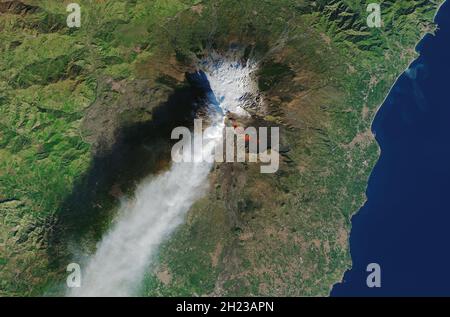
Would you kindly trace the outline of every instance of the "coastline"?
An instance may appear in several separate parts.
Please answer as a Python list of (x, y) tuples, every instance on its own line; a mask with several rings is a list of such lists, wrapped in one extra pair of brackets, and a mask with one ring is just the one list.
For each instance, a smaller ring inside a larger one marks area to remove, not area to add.
[[(376, 109), (373, 114), (372, 119), (370, 125), (372, 127), (376, 116), (378, 113), (380, 109), (385, 103), (389, 95), (391, 94), (392, 90), (395, 86), (400, 78), (411, 66), (420, 56), (420, 52), (417, 52), (417, 48), (422, 41), (424, 40), (427, 35), (434, 35), (434, 34), (428, 31), (426, 32), (424, 32), (424, 33), (416, 43), (414, 47), (414, 49), (417, 54), (408, 64), (408, 66), (398, 75), (393, 84), (388, 91), (388, 92), (382, 102)], [(444, 0), (441, 4), (439, 4), (433, 17), (433, 23), (434, 21), (436, 27), (433, 32), (435, 32), (437, 28), (438, 25), (436, 23), (436, 18), (439, 13), (441, 8), (448, 0)]]
[[(433, 17), (433, 22), (435, 26), (432, 32), (428, 31), (423, 34), (419, 39), (414, 46), (414, 48), (416, 55), (408, 64), (406, 68), (399, 74), (389, 89), (382, 102), (378, 106), (372, 115), (370, 126), (370, 134), (374, 140), (377, 144), (379, 154), (378, 155), (377, 162), (378, 162), (381, 156), (381, 148), (376, 139), (376, 135), (373, 130), (374, 121), (378, 113), (382, 107), (386, 102), (396, 84), (401, 77), (411, 66), (420, 56), (420, 52), (416, 51), (421, 42), (425, 39), (427, 35), (434, 35), (439, 25), (436, 22), (436, 18), (440, 11), (442, 6), (448, 1), (444, 0), (437, 7)], [(351, 264), (342, 274), (341, 278), (335, 283), (330, 286), (329, 295), (327, 296), (331, 297), (331, 294), (336, 285), (345, 283), (344, 278), (347, 272), (351, 271), (353, 268), (353, 257), (351, 253), (350, 238), (352, 230), (352, 221), (350, 227), (348, 238), (348, 246), (350, 254), (351, 260)], [(350, 219), (357, 215), (367, 202), (368, 200), (367, 193), (368, 185), (367, 183), (365, 194), (366, 198), (358, 210), (352, 213)], [(375, 163), (375, 164), (370, 173), (369, 179), (373, 172), (373, 169), (377, 163)]]

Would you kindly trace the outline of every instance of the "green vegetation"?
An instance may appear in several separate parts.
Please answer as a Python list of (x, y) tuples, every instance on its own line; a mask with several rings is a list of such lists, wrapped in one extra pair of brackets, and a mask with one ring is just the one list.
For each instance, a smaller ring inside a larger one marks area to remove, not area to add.
[[(82, 11), (82, 26), (79, 30), (66, 28), (65, 1), (27, 1), (0, 2), (0, 295), (40, 295), (61, 291), (53, 288), (65, 280), (65, 260), (73, 256), (70, 241), (53, 241), (56, 233), (67, 230), (59, 221), (67, 199), (90, 171), (95, 156), (107, 155), (116, 142), (118, 129), (152, 120), (152, 110), (165, 102), (176, 89), (183, 86), (184, 72), (191, 69), (195, 60), (211, 48), (226, 52), (232, 44), (243, 46), (249, 56), (263, 61), (259, 74), (259, 84), (268, 111), (263, 119), (281, 124), (282, 144), (290, 150), (284, 156), (280, 171), (274, 175), (261, 175), (257, 166), (238, 164), (219, 164), (211, 175), (211, 189), (208, 196), (198, 201), (189, 213), (187, 221), (161, 249), (158, 263), (149, 268), (142, 291), (142, 295), (325, 295), (351, 264), (348, 245), (351, 215), (363, 204), (368, 176), (378, 157), (378, 148), (370, 132), (372, 119), (395, 80), (416, 55), (414, 47), (423, 34), (434, 31), (433, 17), (441, 0), (382, 0), (383, 28), (370, 30), (366, 25), (366, 3), (354, 0), (305, 1), (293, 0), (237, 0), (201, 1), (187, 0), (79, 1)], [(86, 228), (79, 228), (83, 251), (92, 250), (112, 215), (107, 213), (115, 203), (112, 197), (82, 203), (102, 218)]]

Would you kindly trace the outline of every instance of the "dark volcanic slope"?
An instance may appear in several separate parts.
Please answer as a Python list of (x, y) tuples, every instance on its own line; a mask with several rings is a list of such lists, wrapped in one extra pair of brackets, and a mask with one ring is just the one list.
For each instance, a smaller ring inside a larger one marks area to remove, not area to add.
[[(378, 149), (370, 132), (371, 119), (394, 81), (416, 55), (413, 48), (422, 35), (433, 30), (433, 17), (440, 1), (412, 0), (382, 1), (383, 25), (382, 29), (368, 29), (365, 6), (355, 0), (309, 1), (280, 0), (201, 1), (189, 0), (153, 1), (148, 0), (118, 1), (82, 1), (82, 28), (69, 30), (65, 25), (66, 9), (61, 1), (0, 1), (0, 205), (0, 293), (4, 295), (43, 294), (52, 285), (65, 280), (65, 267), (73, 249), (62, 233), (69, 229), (60, 216), (68, 212), (66, 201), (81, 182), (89, 178), (98, 157), (108, 157), (123, 137), (123, 129), (150, 125), (156, 115), (154, 111), (186, 86), (184, 73), (192, 68), (198, 58), (212, 49), (225, 53), (232, 44), (246, 50), (249, 57), (262, 61), (258, 81), (268, 112), (259, 114), (261, 121), (280, 125), (285, 153), (280, 171), (274, 175), (261, 175), (257, 166), (219, 164), (212, 174), (210, 194), (196, 204), (190, 212), (186, 223), (162, 249), (159, 267), (149, 268), (143, 294), (192, 295), (325, 295), (350, 264), (347, 242), (351, 216), (363, 203), (367, 178), (378, 156)], [(106, 182), (112, 192), (81, 203), (92, 206), (93, 223), (79, 229), (76, 248), (91, 250), (107, 226), (117, 194), (131, 188), (130, 179)], [(130, 154), (125, 146), (121, 155)]]

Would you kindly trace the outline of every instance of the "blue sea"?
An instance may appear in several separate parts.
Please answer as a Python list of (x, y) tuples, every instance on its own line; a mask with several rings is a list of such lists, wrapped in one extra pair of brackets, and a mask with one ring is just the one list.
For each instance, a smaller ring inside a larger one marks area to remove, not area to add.
[[(361, 210), (352, 218), (352, 227), (350, 242), (353, 265), (352, 269), (346, 272), (343, 283), (335, 284), (331, 296), (450, 296), (450, 27), (450, 4), (448, 0), (441, 8), (436, 18), (439, 29), (436, 36), (428, 35), (423, 39), (417, 48), (421, 55), (398, 80), (376, 117), (372, 127), (382, 151), (381, 156), (370, 178), (367, 191), (368, 200)], [(365, 284), (368, 274), (366, 270), (368, 263), (378, 263), (381, 268), (381, 288), (370, 288)]]

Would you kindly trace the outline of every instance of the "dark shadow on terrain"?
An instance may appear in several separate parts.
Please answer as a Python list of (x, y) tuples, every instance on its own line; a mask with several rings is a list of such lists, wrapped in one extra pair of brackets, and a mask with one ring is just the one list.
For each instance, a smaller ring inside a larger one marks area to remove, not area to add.
[(187, 74), (185, 83), (181, 87), (176, 89), (168, 101), (152, 111), (152, 121), (122, 128), (117, 134), (117, 140), (111, 151), (93, 159), (92, 164), (85, 176), (77, 183), (71, 194), (62, 205), (56, 224), (49, 234), (49, 241), (48, 254), (55, 267), (61, 267), (60, 261), (72, 256), (67, 253), (67, 247), (70, 242), (78, 242), (88, 234), (90, 239), (99, 240), (106, 229), (108, 221), (112, 216), (114, 208), (119, 202), (118, 198), (124, 194), (131, 194), (137, 183), (147, 176), (163, 170), (169, 166), (171, 147), (174, 142), (170, 138), (173, 128), (180, 126), (191, 127), (197, 111), (204, 105), (205, 95), (205, 89), (191, 75)]

